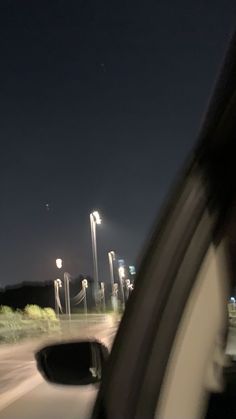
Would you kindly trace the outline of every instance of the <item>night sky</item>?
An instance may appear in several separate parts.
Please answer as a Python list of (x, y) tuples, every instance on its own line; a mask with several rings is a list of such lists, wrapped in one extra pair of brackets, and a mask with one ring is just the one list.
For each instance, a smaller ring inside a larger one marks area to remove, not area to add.
[(196, 139), (201, 120), (229, 38), (236, 21), (236, 0), (193, 1), (145, 0), (140, 1), (106, 0), (7, 1), (1, 0), (0, 16), (1, 89), (0, 94), (1, 113), (0, 134), (1, 141), (0, 166), (0, 186), (1, 190), (0, 213), (0, 286), (26, 281), (43, 281), (57, 277), (55, 258), (60, 257), (65, 260), (65, 268), (73, 275), (81, 273), (92, 274), (92, 265), (89, 217), (90, 210), (99, 209), (104, 222), (98, 231), (100, 281), (108, 279), (107, 250), (114, 250), (130, 264), (135, 263), (170, 185)]

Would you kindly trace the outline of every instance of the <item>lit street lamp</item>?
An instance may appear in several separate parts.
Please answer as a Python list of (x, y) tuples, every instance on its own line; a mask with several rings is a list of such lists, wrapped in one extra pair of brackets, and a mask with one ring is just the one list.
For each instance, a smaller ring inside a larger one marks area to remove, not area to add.
[[(59, 288), (63, 286), (62, 285), (61, 279), (56, 279), (58, 280), (54, 280), (54, 284), (55, 302), (55, 308), (57, 316), (59, 315), (59, 308), (60, 308), (62, 312), (62, 310), (59, 293)], [(56, 261), (56, 265), (59, 270), (62, 269), (63, 263), (63, 262), (61, 258), (57, 258)]]
[(58, 269), (62, 269), (62, 265), (63, 265), (62, 259), (58, 258), (57, 260), (56, 258), (56, 265)]
[(98, 265), (97, 248), (96, 227), (96, 226), (101, 224), (101, 219), (100, 215), (98, 211), (95, 211), (90, 214), (91, 235), (92, 242), (93, 262), (94, 272), (95, 290), (94, 289), (95, 296), (95, 300), (97, 304), (99, 288), (98, 269)]

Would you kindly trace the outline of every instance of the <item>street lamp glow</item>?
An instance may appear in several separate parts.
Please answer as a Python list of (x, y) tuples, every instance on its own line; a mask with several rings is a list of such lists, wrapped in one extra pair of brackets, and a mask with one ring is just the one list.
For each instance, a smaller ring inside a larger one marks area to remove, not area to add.
[(113, 261), (115, 260), (115, 252), (114, 251), (110, 251), (109, 254), (110, 254)]
[(87, 279), (83, 279), (82, 282), (82, 287), (84, 288), (88, 288), (88, 283)]
[(92, 214), (95, 222), (96, 224), (100, 225), (102, 221), (100, 215), (98, 211), (94, 211)]
[(56, 258), (56, 265), (58, 269), (61, 269), (62, 267), (62, 259), (58, 258), (57, 260)]
[(56, 281), (59, 287), (61, 288), (62, 287), (62, 283), (61, 279), (58, 278)]

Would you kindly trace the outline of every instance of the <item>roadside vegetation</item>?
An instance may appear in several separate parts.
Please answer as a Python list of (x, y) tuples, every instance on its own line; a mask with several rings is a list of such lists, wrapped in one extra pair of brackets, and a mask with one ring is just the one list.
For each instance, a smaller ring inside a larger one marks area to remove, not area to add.
[(48, 333), (46, 334), (56, 333), (60, 331), (60, 324), (56, 316), (55, 311), (51, 308), (42, 308), (36, 305), (28, 305), (22, 310), (13, 310), (11, 307), (2, 305), (4, 306), (0, 306), (0, 343), (5, 343), (16, 342), (22, 339), (32, 337), (37, 337), (43, 334)]

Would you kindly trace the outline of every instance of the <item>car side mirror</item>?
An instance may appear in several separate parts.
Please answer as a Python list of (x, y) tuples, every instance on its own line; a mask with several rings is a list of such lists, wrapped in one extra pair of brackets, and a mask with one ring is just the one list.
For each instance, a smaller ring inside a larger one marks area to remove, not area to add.
[(51, 383), (66, 385), (86, 385), (99, 382), (101, 379), (105, 363), (109, 354), (108, 349), (101, 343), (95, 340), (93, 341), (86, 341), (63, 343), (51, 345), (43, 348), (35, 354), (38, 369), (44, 378)]

